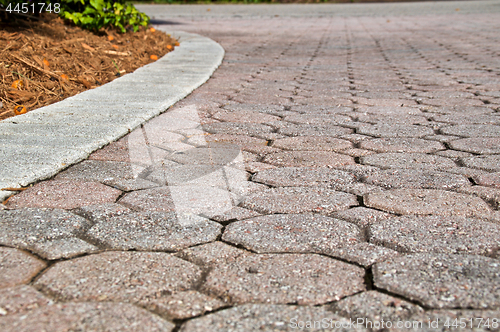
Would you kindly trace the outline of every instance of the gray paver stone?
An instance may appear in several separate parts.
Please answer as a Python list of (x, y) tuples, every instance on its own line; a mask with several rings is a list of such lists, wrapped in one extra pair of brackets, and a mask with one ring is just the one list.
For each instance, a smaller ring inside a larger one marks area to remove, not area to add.
[(351, 157), (333, 152), (323, 151), (288, 151), (286, 152), (280, 152), (267, 155), (263, 160), (263, 162), (272, 164), (277, 166), (302, 167), (319, 167), (326, 166), (337, 167), (339, 166), (355, 164), (354, 159)]
[(358, 205), (357, 197), (353, 195), (325, 188), (299, 187), (286, 187), (282, 188), (272, 188), (257, 192), (246, 196), (240, 206), (259, 212), (263, 214), (286, 213), (293, 213), (316, 212), (326, 214), (341, 210), (349, 209), (349, 207)]
[(249, 252), (218, 241), (213, 242), (185, 249), (175, 254), (176, 255), (197, 265), (204, 266), (211, 266), (218, 265), (235, 261), (238, 257), (250, 254)]
[(204, 218), (194, 215), (179, 216), (178, 214), (173, 212), (167, 213), (151, 213), (133, 213), (121, 216), (116, 216), (100, 222), (95, 225), (85, 234), (92, 239), (114, 250), (130, 250), (132, 249), (144, 251), (176, 251), (194, 245), (214, 241), (220, 233), (222, 226), (219, 224)]
[[(316, 321), (321, 321), (325, 319), (326, 323), (323, 327), (315, 328), (314, 331), (337, 331), (341, 332), (354, 331), (353, 329), (343, 328), (334, 329), (336, 321), (339, 326), (348, 326), (349, 320), (336, 315), (329, 311), (325, 307), (303, 306), (296, 306), (269, 304), (246, 304), (224, 310), (208, 315), (188, 321), (181, 326), (180, 332), (203, 332), (208, 330), (222, 332), (251, 331), (273, 332), (278, 331), (286, 331), (290, 332), (295, 331), (301, 326), (305, 327), (308, 321), (310, 326)], [(363, 328), (355, 330), (361, 332), (368, 331)]]
[(40, 256), (45, 259), (49, 260), (64, 259), (75, 257), (84, 254), (88, 254), (98, 252), (100, 249), (97, 247), (78, 238), (63, 238), (61, 239), (51, 240), (43, 242), (37, 242), (32, 245), (32, 251), (36, 252)]
[(114, 303), (110, 302), (102, 303), (73, 303), (70, 302), (66, 303), (60, 303), (35, 309), (27, 313), (22, 313), (0, 317), (0, 329), (3, 331), (16, 331), (20, 332), (39, 331), (49, 331), (54, 332), (77, 331), (142, 332), (168, 332), (172, 331), (175, 325), (141, 308), (125, 303)]
[(362, 242), (349, 246), (335, 249), (328, 253), (330, 256), (344, 260), (350, 262), (355, 263), (364, 267), (369, 267), (375, 263), (384, 261), (389, 258), (395, 257), (400, 254), (398, 252), (391, 249), (379, 246), (364, 242)]
[(412, 169), (446, 169), (456, 167), (455, 163), (450, 159), (434, 155), (418, 153), (380, 153), (361, 157), (361, 163), (364, 164), (379, 167), (385, 169), (391, 168)]
[(425, 312), (423, 308), (406, 301), (375, 291), (367, 291), (344, 299), (332, 305), (332, 311), (342, 316), (348, 317), (360, 323), (360, 325), (369, 328), (373, 327), (375, 331), (382, 330), (384, 328), (376, 328), (376, 322), (380, 324), (382, 320), (386, 322), (393, 322), (395, 326), (397, 321), (409, 321), (414, 316)]
[(350, 222), (355, 224), (364, 230), (368, 226), (379, 222), (386, 219), (393, 217), (393, 215), (377, 210), (364, 207), (355, 207), (350, 209), (342, 211), (337, 212), (332, 215), (336, 217)]
[(0, 317), (5, 315), (28, 311), (48, 304), (52, 304), (51, 300), (31, 286), (25, 285), (22, 285), (13, 287), (0, 289)]
[(276, 304), (297, 303), (301, 305), (309, 305), (330, 302), (361, 291), (365, 289), (363, 278), (364, 270), (349, 264), (313, 254), (264, 254), (238, 257), (235, 262), (217, 266), (208, 274), (204, 287), (207, 291), (220, 296), (228, 297), (230, 302), (241, 303), (247, 302)]
[(296, 215), (271, 215), (258, 217), (235, 222), (226, 227), (222, 239), (235, 244), (243, 246), (258, 253), (281, 253), (285, 252), (300, 253), (320, 253), (329, 255), (333, 251), (339, 248), (355, 245), (362, 240), (362, 235), (358, 227), (347, 222), (327, 217), (310, 214), (298, 214)]
[(154, 212), (170, 212), (175, 211), (175, 206), (174, 201), (171, 195), (170, 189), (167, 187), (160, 187), (156, 188), (135, 191), (126, 194), (117, 202), (130, 208), (143, 211)]
[(258, 182), (277, 187), (316, 186), (326, 187), (339, 190), (355, 182), (356, 177), (349, 173), (344, 171), (326, 168), (289, 167), (281, 167), (272, 169), (260, 171), (252, 177), (252, 181)]
[[(36, 247), (47, 241), (62, 240), (72, 239), (82, 234), (91, 226), (91, 222), (81, 217), (68, 212), (64, 210), (54, 209), (27, 208), (18, 210), (6, 210), (0, 211), (0, 243), (5, 245), (12, 246), (22, 249), (28, 249), (43, 256), (60, 255), (61, 249), (56, 246), (48, 246)], [(64, 251), (81, 251), (81, 241), (69, 242), (63, 242), (65, 247)], [(76, 246), (71, 248), (72, 243)]]
[(370, 225), (370, 242), (376, 244), (391, 248), (398, 251), (409, 253), (434, 252), (452, 254), (471, 254), (492, 256), (496, 254), (500, 248), (500, 225), (471, 218), (452, 216), (428, 216), (422, 217), (406, 216), (384, 220), (375, 225)]
[(377, 137), (413, 137), (418, 138), (433, 134), (434, 132), (432, 129), (424, 126), (412, 125), (399, 124), (395, 124), (379, 123), (380, 124), (370, 125), (367, 124), (358, 126), (356, 133), (361, 134)]
[(458, 216), (488, 218), (492, 212), (489, 206), (482, 200), (476, 197), (464, 194), (454, 193), (442, 190), (424, 189), (395, 189), (383, 192), (379, 192), (367, 194), (364, 198), (364, 202), (366, 206), (397, 214), (406, 215), (427, 215)]
[(12, 248), (0, 247), (0, 288), (5, 288), (27, 283), (47, 266), (45, 262), (25, 252)]
[(361, 141), (359, 145), (361, 148), (375, 151), (381, 153), (391, 152), (406, 153), (432, 153), (440, 150), (444, 150), (445, 148), (443, 144), (439, 142), (416, 138), (377, 138), (379, 139), (367, 140)]
[(137, 302), (144, 298), (153, 299), (160, 296), (163, 291), (171, 292), (190, 289), (198, 280), (201, 275), (201, 270), (196, 266), (166, 253), (154, 252), (105, 252), (58, 263), (52, 266), (34, 283), (35, 287), (63, 301), (75, 301), (79, 302), (92, 301)]
[(449, 143), (450, 147), (454, 149), (463, 151), (478, 154), (500, 154), (500, 140), (499, 136), (494, 138), (467, 138), (453, 141)]
[(192, 290), (189, 291), (177, 292), (167, 296), (155, 299), (151, 301), (147, 300), (147, 299), (140, 302), (141, 305), (146, 307), (147, 309), (167, 318), (172, 320), (179, 319), (188, 319), (194, 317), (199, 316), (211, 311), (216, 310), (227, 305), (222, 301), (214, 297)]
[(500, 137), (500, 126), (490, 125), (481, 125), (477, 124), (475, 125), (471, 124), (469, 125), (459, 125), (448, 127), (444, 127), (440, 128), (440, 132), (446, 135), (454, 135), (464, 137)]
[(300, 150), (311, 150), (334, 151), (341, 151), (353, 147), (352, 143), (348, 141), (336, 138), (330, 137), (315, 137), (302, 136), (298, 137), (291, 137), (279, 139), (275, 141), (272, 146), (278, 148), (285, 150), (295, 151)]
[(485, 156), (476, 156), (468, 158), (462, 158), (461, 161), (465, 166), (482, 170), (496, 172), (500, 172), (500, 155), (489, 155)]
[(27, 207), (51, 208), (70, 209), (82, 206), (96, 204), (101, 204), (115, 201), (122, 192), (117, 190), (96, 182), (90, 182), (70, 180), (58, 180), (56, 181), (47, 181), (38, 183), (17, 195), (13, 197), (7, 202), (7, 206), (12, 209), (17, 209)]
[(495, 259), (473, 255), (435, 254), (422, 253), (396, 257), (374, 265), (373, 270), (375, 286), (405, 297), (431, 308), (463, 308), (482, 309), (497, 308), (500, 304), (500, 290), (497, 286), (500, 281), (500, 262)]
[(377, 173), (366, 176), (363, 180), (368, 183), (388, 189), (397, 188), (432, 189), (439, 189), (448, 190), (471, 185), (470, 181), (465, 176), (461, 175), (429, 170), (403, 169), (388, 169), (390, 170), (381, 171)]

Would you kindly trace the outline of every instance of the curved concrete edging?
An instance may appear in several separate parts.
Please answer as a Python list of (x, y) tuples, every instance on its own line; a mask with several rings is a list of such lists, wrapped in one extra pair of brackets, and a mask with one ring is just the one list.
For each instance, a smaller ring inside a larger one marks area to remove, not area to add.
[[(157, 61), (98, 88), (86, 91), (57, 103), (0, 122), (0, 188), (26, 186), (34, 182), (49, 178), (71, 165), (87, 158), (90, 153), (120, 138), (150, 119), (162, 113), (208, 80), (221, 63), (224, 56), (224, 49), (214, 41), (198, 34), (180, 32), (168, 32), (180, 41), (180, 46)], [(12, 195), (13, 191), (0, 191), (0, 202)]]

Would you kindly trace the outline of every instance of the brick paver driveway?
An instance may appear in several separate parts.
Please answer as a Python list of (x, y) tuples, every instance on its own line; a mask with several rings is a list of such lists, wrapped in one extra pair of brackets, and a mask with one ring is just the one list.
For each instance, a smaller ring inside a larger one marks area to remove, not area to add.
[(441, 331), (454, 326), (461, 330), (499, 330), (500, 304), (500, 3), (476, 1), (413, 4), (263, 7), (141, 7), (167, 28), (199, 33), (218, 41), (226, 50), (225, 61), (208, 82), (164, 114), (82, 162), (10, 199), (0, 216), (0, 331), (44, 330), (197, 331), (238, 331), (331, 330), (336, 327), (345, 330)]

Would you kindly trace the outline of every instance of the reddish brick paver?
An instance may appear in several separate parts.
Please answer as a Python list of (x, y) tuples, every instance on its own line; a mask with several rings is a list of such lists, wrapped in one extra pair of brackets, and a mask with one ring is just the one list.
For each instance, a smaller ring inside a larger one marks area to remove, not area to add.
[[(398, 4), (375, 7), (351, 6), (344, 14), (322, 13), (319, 6), (285, 7), (280, 15), (234, 16), (231, 7), (218, 6), (204, 12), (204, 18), (168, 16), (166, 7), (154, 7), (156, 19), (181, 23), (179, 29), (203, 34), (219, 42), (227, 50), (223, 63), (208, 82), (172, 108), (124, 138), (91, 155), (89, 159), (11, 198), (0, 212), (1, 277), (0, 328), (28, 327), (43, 317), (43, 328), (56, 325), (96, 329), (99, 321), (123, 328), (129, 314), (144, 324), (143, 330), (203, 331), (294, 331), (291, 320), (350, 320), (421, 321), (425, 331), (444, 331), (445, 319), (499, 318), (500, 233), (500, 77), (500, 13), (488, 1), (470, 2), (420, 3), (411, 14)], [(356, 15), (365, 8), (373, 8), (373, 13)], [(438, 318), (439, 328), (427, 328)], [(315, 14), (307, 14), (308, 8), (317, 8)]]

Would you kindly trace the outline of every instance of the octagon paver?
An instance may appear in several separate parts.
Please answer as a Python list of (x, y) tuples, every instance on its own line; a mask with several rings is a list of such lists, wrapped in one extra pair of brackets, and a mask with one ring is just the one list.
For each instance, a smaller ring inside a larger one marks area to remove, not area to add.
[(222, 226), (219, 224), (204, 218), (193, 215), (187, 215), (180, 219), (177, 213), (172, 212), (168, 213), (133, 213), (122, 216), (113, 217), (98, 223), (91, 228), (86, 234), (89, 238), (102, 244), (114, 250), (130, 250), (132, 249), (146, 251), (176, 251), (194, 245), (214, 241), (220, 233)]
[(224, 302), (214, 297), (192, 290), (189, 291), (179, 292), (163, 297), (149, 301), (150, 300), (143, 300), (140, 304), (149, 310), (154, 312), (171, 320), (192, 318), (220, 308), (226, 306)]
[(490, 137), (484, 138), (467, 138), (453, 141), (449, 142), (450, 148), (458, 150), (472, 153), (481, 154), (500, 154), (500, 137), (488, 138)]
[(22, 312), (38, 308), (38, 307), (54, 303), (51, 300), (31, 286), (25, 285), (22, 285), (13, 287), (0, 289), (0, 316)]
[(319, 124), (315, 125), (305, 124), (293, 124), (289, 123), (289, 124), (284, 125), (278, 129), (278, 133), (289, 136), (296, 137), (294, 136), (321, 137), (337, 137), (348, 134), (353, 133), (353, 130), (348, 128), (332, 125), (323, 125)]
[[(386, 322), (409, 321), (413, 316), (424, 313), (424, 309), (409, 302), (373, 290), (354, 295), (342, 300), (332, 305), (332, 311), (343, 316), (348, 317), (360, 323), (361, 326), (372, 327), (375, 321), (380, 324), (382, 320)], [(369, 321), (372, 322), (370, 326)]]
[(263, 162), (272, 164), (277, 166), (306, 167), (320, 167), (324, 166), (339, 167), (339, 166), (355, 164), (354, 159), (351, 157), (333, 152), (323, 151), (287, 151), (285, 152), (280, 152), (267, 155), (263, 160)]
[(177, 253), (176, 256), (180, 257), (195, 264), (202, 266), (213, 266), (233, 262), (239, 257), (250, 254), (250, 252), (234, 247), (222, 242), (217, 241), (185, 249)]
[(16, 331), (20, 332), (37, 331), (51, 331), (55, 332), (78, 331), (149, 332), (168, 332), (172, 331), (175, 325), (145, 310), (129, 304), (123, 303), (74, 303), (68, 302), (46, 306), (30, 311), (29, 314), (22, 313), (11, 315), (4, 317), (0, 317), (0, 329), (3, 331)]
[(409, 253), (434, 252), (452, 254), (472, 254), (492, 256), (496, 254), (500, 247), (500, 225), (471, 218), (452, 216), (428, 216), (422, 217), (406, 216), (384, 220), (377, 224), (370, 226), (370, 242), (376, 244), (384, 246), (403, 252)]
[(469, 167), (483, 170), (487, 171), (500, 172), (500, 155), (489, 155), (487, 156), (477, 156), (466, 158), (462, 158), (461, 161), (465, 166)]
[(391, 168), (412, 169), (444, 169), (456, 167), (455, 163), (450, 159), (439, 156), (420, 153), (381, 153), (361, 157), (361, 163), (367, 165), (376, 166), (385, 169)]
[(252, 181), (258, 182), (277, 187), (311, 186), (318, 186), (327, 187), (338, 190), (346, 186), (351, 185), (355, 182), (356, 177), (350, 173), (344, 171), (326, 168), (289, 167), (282, 167), (260, 171), (252, 177)]
[[(317, 321), (324, 321), (323, 327), (315, 328), (314, 331), (329, 331), (333, 330), (341, 332), (353, 331), (350, 329), (341, 327), (342, 325), (349, 326), (349, 320), (334, 314), (323, 307), (305, 306), (294, 306), (270, 304), (245, 304), (221, 311), (202, 317), (191, 320), (185, 323), (181, 327), (180, 332), (203, 332), (208, 330), (222, 332), (245, 331), (260, 331), (264, 332), (285, 331), (295, 331), (301, 326), (306, 326), (308, 321), (310, 325)], [(355, 330), (363, 332), (368, 330), (360, 328)], [(335, 323), (341, 328), (335, 329)]]
[(397, 189), (367, 194), (364, 199), (364, 203), (368, 206), (388, 212), (405, 215), (411, 214), (420, 215), (432, 215), (478, 217), (488, 218), (492, 212), (490, 208), (484, 201), (479, 198), (468, 195), (450, 192), (442, 190), (422, 189)]
[(109, 202), (115, 202), (122, 192), (97, 182), (90, 182), (70, 180), (59, 180), (57, 181), (47, 181), (39, 183), (16, 195), (8, 201), (7, 206), (12, 209), (17, 209), (25, 207), (55, 208), (68, 209), (73, 209), (81, 206), (97, 204), (103, 204)]
[[(52, 256), (57, 258), (70, 257), (76, 254), (95, 251), (95, 247), (87, 244), (75, 238), (81, 235), (92, 226), (92, 222), (64, 210), (54, 209), (25, 208), (19, 210), (4, 210), (0, 211), (0, 244), (16, 247), (22, 249), (27, 249), (39, 254), (44, 257)], [(62, 247), (57, 244), (59, 240)]]
[(157, 297), (163, 291), (171, 292), (190, 289), (199, 279), (201, 275), (201, 269), (194, 265), (166, 253), (152, 252), (106, 252), (101, 254), (91, 255), (58, 263), (52, 266), (35, 282), (35, 287), (61, 300), (66, 301), (74, 300), (79, 302), (94, 301), (137, 302), (146, 297), (150, 299)]
[(375, 264), (373, 270), (375, 286), (405, 297), (431, 308), (463, 308), (482, 309), (497, 308), (500, 304), (500, 290), (497, 286), (500, 282), (500, 262), (495, 259), (474, 255), (428, 254), (414, 254), (392, 258), (382, 263)]
[(11, 248), (0, 247), (0, 288), (5, 288), (27, 283), (48, 265), (41, 260), (23, 251)]
[(348, 209), (349, 207), (358, 205), (357, 197), (353, 195), (325, 188), (297, 187), (286, 187), (282, 188), (272, 188), (257, 192), (246, 196), (240, 206), (265, 214), (284, 213), (293, 213), (316, 212), (326, 214), (336, 211)]
[(304, 150), (340, 151), (353, 147), (352, 143), (346, 140), (330, 137), (318, 137), (300, 136), (298, 137), (291, 137), (275, 140), (272, 146), (276, 148), (293, 151)]
[(263, 254), (240, 257), (233, 263), (225, 264), (215, 267), (208, 275), (204, 286), (208, 291), (221, 296), (227, 296), (232, 302), (239, 303), (249, 302), (278, 304), (295, 303), (302, 305), (309, 305), (330, 302), (361, 291), (365, 289), (363, 276), (365, 272), (362, 268), (314, 254)]
[(159, 187), (157, 188), (140, 190), (125, 194), (118, 202), (128, 207), (139, 210), (145, 211), (166, 212), (170, 212), (175, 211), (175, 205), (169, 187)]
[(429, 170), (407, 169), (390, 169), (388, 170), (382, 171), (366, 176), (363, 180), (367, 183), (383, 187), (388, 189), (397, 188), (433, 189), (439, 189), (448, 190), (471, 185), (470, 181), (465, 176), (461, 175)]
[(440, 150), (444, 150), (445, 148), (443, 144), (439, 142), (416, 138), (377, 138), (379, 139), (367, 140), (361, 141), (359, 145), (361, 148), (375, 151), (381, 153), (391, 152), (406, 153), (432, 153)]
[(459, 125), (447, 127), (440, 128), (440, 132), (446, 135), (454, 135), (464, 137), (500, 137), (500, 126), (490, 125), (483, 125), (477, 124), (475, 125), (472, 124), (468, 125)]
[(226, 227), (222, 239), (235, 244), (243, 246), (258, 253), (278, 253), (282, 252), (303, 253), (317, 253), (330, 254), (333, 250), (358, 243), (363, 237), (358, 227), (347, 222), (332, 218), (310, 214), (294, 214), (292, 215), (272, 215), (253, 218), (235, 222)]
[(356, 133), (377, 137), (413, 137), (417, 138), (422, 137), (433, 134), (434, 132), (432, 129), (424, 126), (413, 125), (397, 124), (390, 124), (384, 123), (382, 124), (377, 124), (373, 125), (363, 124), (357, 127)]

